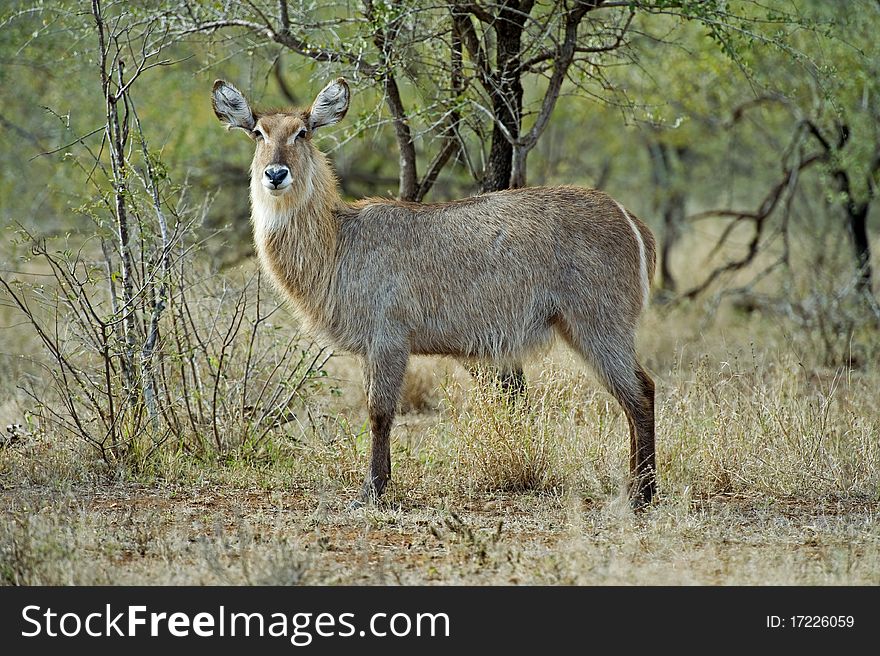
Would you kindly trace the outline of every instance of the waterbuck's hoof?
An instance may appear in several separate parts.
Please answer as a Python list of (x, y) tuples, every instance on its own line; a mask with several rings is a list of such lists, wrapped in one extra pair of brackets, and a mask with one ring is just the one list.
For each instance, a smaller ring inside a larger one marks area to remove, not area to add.
[(386, 486), (386, 482), (370, 481), (365, 482), (357, 498), (350, 503), (348, 507), (349, 511), (357, 510), (369, 505), (375, 506), (378, 502), (379, 497)]
[(375, 506), (377, 501), (377, 496), (374, 491), (368, 491), (366, 486), (361, 491), (357, 498), (353, 500), (348, 504), (347, 509), (350, 512), (356, 511), (369, 506)]

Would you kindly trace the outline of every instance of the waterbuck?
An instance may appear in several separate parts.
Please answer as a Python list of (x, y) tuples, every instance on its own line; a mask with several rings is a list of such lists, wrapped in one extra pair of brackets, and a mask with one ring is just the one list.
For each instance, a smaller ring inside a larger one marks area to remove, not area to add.
[(372, 438), (370, 465), (359, 499), (363, 502), (382, 494), (391, 476), (390, 434), (409, 355), (449, 355), (466, 361), (486, 360), (514, 370), (528, 353), (549, 343), (555, 332), (584, 358), (625, 411), (631, 432), (630, 496), (636, 506), (649, 503), (655, 492), (654, 383), (636, 358), (635, 335), (638, 319), (647, 303), (655, 265), (655, 241), (648, 227), (604, 192), (568, 186), (508, 190), (440, 204), (422, 204), (375, 198), (346, 203), (339, 196), (336, 179), (325, 155), (312, 143), (315, 130), (341, 121), (350, 105), (350, 89), (342, 78), (328, 84), (306, 110), (256, 112), (238, 89), (221, 79), (213, 85), (213, 107), (218, 118), (229, 128), (241, 129), (256, 142), (250, 181), (253, 232), (259, 259), (307, 329), (362, 359)]

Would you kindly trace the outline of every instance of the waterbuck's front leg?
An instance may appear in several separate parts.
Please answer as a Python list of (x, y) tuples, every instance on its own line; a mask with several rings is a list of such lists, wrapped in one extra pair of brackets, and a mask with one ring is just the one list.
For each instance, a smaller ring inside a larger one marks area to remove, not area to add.
[(385, 347), (374, 351), (364, 358), (364, 375), (369, 415), (372, 443), (369, 469), (357, 505), (376, 499), (382, 494), (391, 476), (390, 434), (408, 361), (408, 353), (405, 349)]

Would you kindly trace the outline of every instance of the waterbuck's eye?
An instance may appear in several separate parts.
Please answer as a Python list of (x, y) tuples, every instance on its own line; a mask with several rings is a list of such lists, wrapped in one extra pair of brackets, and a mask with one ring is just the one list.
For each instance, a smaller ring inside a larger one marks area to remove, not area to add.
[(297, 141), (306, 137), (307, 135), (307, 128), (302, 128), (297, 132), (288, 137), (287, 142), (288, 145), (293, 145)]

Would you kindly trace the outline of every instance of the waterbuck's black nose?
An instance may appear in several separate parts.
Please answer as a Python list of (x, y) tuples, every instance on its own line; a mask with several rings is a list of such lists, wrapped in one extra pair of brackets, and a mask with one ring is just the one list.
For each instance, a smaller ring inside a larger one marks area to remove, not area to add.
[(277, 188), (287, 176), (289, 172), (288, 168), (285, 166), (270, 166), (265, 169), (265, 176), (272, 185)]

